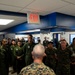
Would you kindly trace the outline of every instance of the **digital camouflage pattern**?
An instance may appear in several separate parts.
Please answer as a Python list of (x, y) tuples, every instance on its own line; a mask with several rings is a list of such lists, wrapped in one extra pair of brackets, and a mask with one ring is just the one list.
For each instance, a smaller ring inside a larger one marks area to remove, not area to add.
[(56, 66), (56, 60), (55, 56), (56, 52), (56, 48), (51, 48), (53, 49), (47, 48), (45, 51), (46, 55), (47, 55), (45, 59), (45, 64), (54, 70), (55, 70)]
[(69, 48), (64, 49), (66, 50), (62, 50), (61, 48), (57, 50), (57, 58), (58, 60), (56, 72), (57, 75), (70, 75), (70, 64), (71, 52), (69, 49)]
[(43, 64), (44, 63), (40, 64), (36, 63), (32, 63), (32, 64), (22, 69), (19, 75), (55, 75), (54, 71), (48, 67)]
[(71, 44), (70, 47), (69, 47), (72, 53), (71, 60), (71, 67), (70, 65), (71, 71), (71, 75), (75, 75), (75, 45)]
[(73, 63), (75, 62), (75, 46), (71, 45), (69, 47), (72, 53), (71, 60), (72, 64)]

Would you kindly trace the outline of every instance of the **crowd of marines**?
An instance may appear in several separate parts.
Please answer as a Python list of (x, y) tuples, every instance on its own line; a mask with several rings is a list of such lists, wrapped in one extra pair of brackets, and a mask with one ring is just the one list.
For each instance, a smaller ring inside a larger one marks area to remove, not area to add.
[[(31, 34), (29, 34), (28, 37), (28, 42), (24, 42), (24, 40), (19, 40), (11, 39), (13, 40), (9, 39), (4, 39), (1, 41), (0, 52), (0, 75), (9, 75), (9, 67), (12, 66), (13, 70), (11, 73), (13, 73), (17, 72), (17, 75), (19, 75), (20, 72), (23, 67), (30, 65), (33, 61), (31, 53), (33, 49), (36, 44), (34, 42), (33, 38)], [(45, 51), (46, 55), (43, 60), (43, 63), (47, 66), (53, 69), (56, 75), (75, 75), (75, 38), (73, 38), (73, 41), (71, 45), (68, 45), (65, 39), (60, 40), (58, 43), (58, 47), (54, 47), (53, 43), (54, 44), (52, 41), (50, 41), (46, 40), (46, 37), (45, 39), (43, 42), (44, 48), (45, 46)]]

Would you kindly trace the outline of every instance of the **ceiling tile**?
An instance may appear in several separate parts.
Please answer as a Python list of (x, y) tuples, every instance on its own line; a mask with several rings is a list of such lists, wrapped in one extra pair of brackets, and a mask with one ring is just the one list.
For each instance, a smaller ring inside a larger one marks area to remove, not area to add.
[(4, 26), (0, 25), (0, 30), (6, 29), (7, 28), (12, 27), (16, 25), (20, 24), (27, 21), (27, 18), (25, 17), (11, 16), (5, 15), (0, 15), (0, 18), (3, 19), (13, 19), (14, 21), (13, 22), (9, 24)]
[(24, 18), (24, 20), (28, 17), (24, 17), (14, 16), (4, 15), (0, 15), (0, 18), (5, 19), (10, 19), (19, 20), (23, 20)]
[(70, 5), (64, 7), (60, 9), (54, 10), (57, 12), (59, 12), (71, 15), (75, 15), (75, 5), (70, 4)]
[(64, 2), (60, 0), (37, 0), (35, 1), (26, 7), (30, 9), (35, 9), (35, 10), (40, 12), (41, 11), (50, 11), (64, 6), (70, 4), (65, 2)]
[(12, 11), (16, 12), (22, 9), (22, 8), (15, 7), (11, 6), (3, 5), (0, 4), (0, 10)]
[(14, 6), (20, 7), (24, 7), (31, 3), (31, 2), (35, 0), (0, 0), (0, 4), (2, 4)]
[(69, 3), (75, 4), (75, 0), (61, 0)]
[(34, 13), (34, 12), (39, 14), (40, 16), (40, 12), (44, 12), (44, 11), (33, 9), (29, 8), (27, 9), (25, 8), (20, 11), (18, 12), (25, 13)]

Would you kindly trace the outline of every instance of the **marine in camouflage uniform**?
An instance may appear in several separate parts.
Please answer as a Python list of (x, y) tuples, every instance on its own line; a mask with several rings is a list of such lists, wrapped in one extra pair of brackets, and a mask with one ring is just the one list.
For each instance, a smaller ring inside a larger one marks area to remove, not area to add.
[(67, 48), (66, 44), (66, 40), (61, 40), (61, 46), (57, 51), (57, 60), (58, 60), (56, 72), (57, 75), (70, 75), (70, 64), (71, 52), (69, 48)]
[(12, 64), (12, 55), (10, 54), (12, 54), (11, 50), (10, 46), (11, 48), (12, 42), (11, 44), (11, 39), (9, 38), (6, 40), (8, 41), (7, 44), (9, 55), (9, 66), (13, 65)]
[(53, 42), (49, 42), (48, 45), (48, 47), (45, 51), (46, 55), (47, 55), (45, 59), (45, 64), (51, 68), (55, 71), (56, 67), (56, 57), (55, 59), (56, 52), (56, 48), (53, 47)]
[(28, 35), (28, 42), (26, 44), (25, 43), (23, 47), (25, 55), (25, 64), (26, 66), (30, 65), (33, 61), (31, 53), (33, 49), (33, 48), (35, 45), (34, 41), (33, 43), (33, 39), (32, 35)]
[(47, 37), (45, 37), (43, 43), (44, 47), (47, 48), (48, 42)]
[(13, 38), (12, 40), (12, 45), (10, 46), (12, 58), (12, 65), (13, 69), (12, 73), (16, 72), (16, 59), (15, 54), (16, 42)]
[(48, 67), (46, 66), (42, 63), (40, 64), (36, 63), (32, 63), (32, 64), (22, 69), (19, 75), (55, 75), (54, 71)]
[(32, 55), (34, 62), (30, 65), (22, 69), (19, 75), (55, 75), (54, 71), (48, 67), (43, 64), (42, 62), (43, 58), (45, 55), (45, 49), (43, 45), (39, 44), (38, 44), (33, 48)]
[(15, 54), (15, 49), (16, 45), (11, 45), (10, 49), (11, 47), (12, 57), (12, 64), (14, 62)]
[(16, 62), (17, 73), (18, 75), (20, 71), (25, 65), (24, 58), (24, 54), (23, 50), (22, 43), (23, 42), (19, 41), (18, 40), (17, 45), (15, 49)]
[(73, 38), (73, 42), (72, 43), (69, 47), (72, 53), (71, 60), (71, 75), (75, 75), (75, 38)]
[(8, 49), (6, 45), (7, 40), (5, 39), (2, 40), (2, 45), (0, 47), (0, 75), (8, 75), (9, 67), (9, 58)]

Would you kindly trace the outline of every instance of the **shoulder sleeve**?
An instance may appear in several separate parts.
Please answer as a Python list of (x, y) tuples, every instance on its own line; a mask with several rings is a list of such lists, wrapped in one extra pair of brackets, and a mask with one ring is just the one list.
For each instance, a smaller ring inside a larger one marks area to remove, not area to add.
[(50, 68), (48, 68), (49, 75), (56, 75), (54, 71)]
[(25, 54), (26, 50), (27, 44), (26, 42), (23, 46), (23, 51)]
[(70, 56), (73, 54), (73, 48), (72, 47), (68, 47), (68, 49)]
[(25, 68), (24, 68), (20, 71), (19, 75), (23, 75)]
[(26, 42), (23, 46), (23, 48), (25, 48), (27, 44)]

